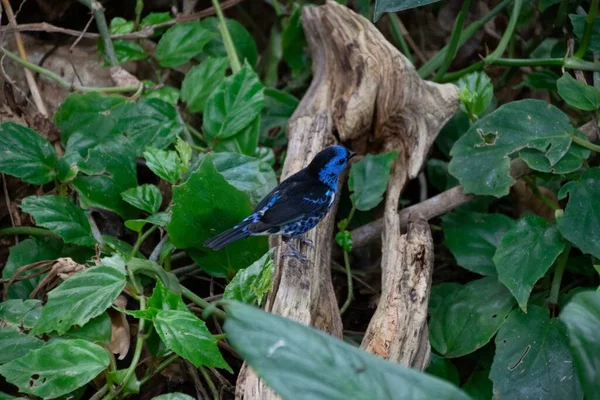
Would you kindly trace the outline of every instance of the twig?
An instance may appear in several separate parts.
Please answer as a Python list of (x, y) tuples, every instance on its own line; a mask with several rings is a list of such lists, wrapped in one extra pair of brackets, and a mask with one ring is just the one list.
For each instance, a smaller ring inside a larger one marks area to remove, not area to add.
[(501, 57), (506, 49), (511, 39), (517, 24), (520, 14), (523, 0), (514, 0), (513, 9), (511, 13), (508, 25), (498, 45), (494, 51), (486, 57), (486, 60), (493, 60)]
[[(169, 27), (181, 22), (187, 22), (192, 21), (215, 14), (215, 9), (212, 7), (187, 16), (182, 15), (178, 15), (175, 19), (161, 23), (145, 27), (139, 31), (126, 34), (120, 34), (108, 35), (112, 39), (126, 39), (130, 40), (151, 38), (156, 30)], [(81, 36), (86, 38), (97, 39), (101, 37), (98, 33), (85, 32), (59, 27), (44, 22), (40, 23), (23, 24), (15, 26), (4, 26), (0, 27), (0, 33), (9, 32), (40, 32), (59, 33), (77, 37)], [(221, 3), (221, 11), (230, 8), (242, 2), (244, 0), (229, 0)]]
[(133, 86), (111, 87), (92, 87), (82, 86), (78, 84), (73, 84), (67, 81), (53, 72), (21, 58), (15, 54), (0, 46), (0, 54), (3, 54), (12, 60), (32, 71), (36, 72), (45, 77), (52, 80), (67, 90), (81, 92), (92, 92), (115, 93), (134, 92), (139, 89), (139, 85)]
[(209, 396), (201, 382), (198, 374), (198, 370), (188, 361), (185, 361), (186, 366), (194, 384), (195, 390), (196, 388), (197, 397), (203, 399), (209, 399)]
[(348, 308), (353, 299), (354, 295), (353, 290), (353, 280), (352, 273), (349, 260), (349, 256), (348, 251), (344, 249), (343, 253), (344, 257), (345, 268), (347, 277), (347, 284), (348, 288), (347, 293), (347, 297), (344, 303), (340, 309), (340, 313), (342, 316)]
[(590, 6), (585, 22), (585, 26), (583, 36), (579, 47), (574, 55), (577, 57), (582, 59), (585, 55), (588, 49), (595, 19), (597, 12), (598, 12), (599, 0), (592, 0)]
[(467, 0), (463, 2), (463, 3), (454, 25), (451, 36), (445, 56), (444, 61), (434, 78), (435, 81), (437, 81), (445, 75), (453, 61), (457, 52), (464, 22), (468, 13), (471, 2), (471, 0)]
[(563, 251), (556, 261), (556, 266), (550, 292), (549, 299), (550, 304), (555, 307), (558, 303), (558, 298), (563, 274), (566, 267), (567, 262), (571, 247), (569, 243), (567, 243)]
[(198, 369), (204, 378), (210, 390), (213, 397), (213, 400), (219, 400), (219, 392), (218, 392), (214, 383), (212, 380), (204, 367), (200, 366)]
[(225, 49), (230, 62), (231, 69), (234, 74), (241, 69), (241, 65), (237, 55), (236, 49), (228, 29), (221, 9), (218, 0), (212, 0), (212, 3), (217, 15), (219, 22), (219, 28), (222, 38)]
[(84, 36), (88, 29), (94, 19), (94, 15), (92, 14), (89, 19), (80, 35), (77, 38), (71, 46), (70, 45), (69, 51), (72, 52), (75, 47)]
[(26, 226), (18, 226), (14, 227), (0, 229), (0, 236), (19, 235), (45, 236), (60, 238), (58, 237), (60, 236), (47, 229), (43, 228)]
[[(6, 177), (4, 173), (1, 174), (2, 179), (4, 196), (5, 196), (5, 200), (9, 216), (11, 222), (11, 226), (14, 228), (16, 224), (15, 223), (14, 217), (11, 208), (11, 201), (7, 186), (6, 179)], [(17, 234), (15, 237), (15, 243), (19, 244), (19, 239)]]
[(392, 35), (400, 44), (405, 55), (412, 63), (412, 60), (408, 46), (410, 47), (421, 63), (426, 63), (427, 59), (422, 52), (418, 45), (414, 41), (406, 28), (403, 23), (399, 18), (396, 13), (390, 13), (389, 17)]
[[(46, 117), (49, 115), (32, 72), (27, 69), (24, 70), (29, 88), (38, 112)], [(2, 4), (8, 17), (10, 25), (16, 27), (17, 25), (16, 18), (14, 14), (9, 0), (2, 0)], [(27, 62), (27, 55), (19, 32), (14, 32), (14, 37), (21, 59)]]
[[(460, 185), (439, 194), (425, 201), (399, 211), (401, 227), (406, 227), (409, 215), (413, 214), (420, 215), (427, 220), (444, 214), (462, 205), (476, 197), (472, 194), (465, 193), (463, 187)], [(364, 246), (380, 237), (383, 229), (383, 219), (379, 219), (355, 229), (351, 232), (352, 236), (353, 246), (358, 247)], [(531, 171), (522, 160), (518, 159), (511, 162), (511, 176), (516, 180)]]

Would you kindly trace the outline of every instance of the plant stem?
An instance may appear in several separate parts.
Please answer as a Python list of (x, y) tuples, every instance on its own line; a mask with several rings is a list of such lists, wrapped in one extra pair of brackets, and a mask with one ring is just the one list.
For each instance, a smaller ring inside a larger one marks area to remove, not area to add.
[(108, 62), (110, 66), (117, 66), (118, 62), (111, 38), (110, 33), (106, 21), (104, 13), (104, 9), (102, 5), (96, 0), (77, 0), (82, 4), (89, 8), (93, 13), (97, 24), (98, 30), (103, 42), (104, 46), (104, 50), (106, 54)]
[(204, 367), (200, 366), (198, 369), (204, 378), (210, 390), (213, 397), (213, 400), (219, 400), (220, 396), (218, 391), (214, 383), (206, 371)]
[(599, 0), (591, 0), (590, 8), (586, 17), (584, 31), (582, 39), (578, 48), (574, 55), (576, 57), (582, 59), (585, 55), (588, 49), (592, 32), (595, 19), (598, 9), (599, 4)]
[(213, 308), (212, 312), (220, 319), (225, 319), (226, 314), (221, 310), (215, 307), (211, 304), (205, 300), (201, 298), (195, 294), (187, 288), (182, 285), (180, 285), (182, 292), (183, 296), (187, 298), (191, 301), (196, 305), (202, 309)]
[(454, 25), (451, 36), (442, 66), (440, 68), (432, 80), (437, 81), (442, 78), (449, 68), (451, 64), (455, 57), (458, 47), (461, 35), (464, 22), (468, 13), (471, 2), (471, 0), (462, 1), (463, 3)]
[(571, 135), (572, 140), (577, 144), (590, 150), (600, 153), (600, 146), (592, 143), (588, 140), (575, 135)]
[(136, 0), (135, 13), (135, 18), (134, 31), (137, 31), (139, 28), (141, 17), (141, 16), (144, 6), (143, 0)]
[[(512, 0), (503, 0), (487, 14), (481, 19), (471, 24), (464, 29), (460, 37), (458, 46), (460, 47), (488, 22), (510, 4)], [(440, 50), (440, 51), (418, 70), (419, 75), (424, 78), (436, 71), (442, 64), (449, 46), (447, 45)]]
[(340, 310), (340, 314), (344, 314), (351, 302), (353, 298), (353, 286), (352, 273), (349, 260), (349, 252), (345, 250), (343, 251), (345, 267), (347, 278), (348, 292), (346, 300)]
[(90, 400), (98, 400), (104, 396), (108, 391), (108, 385), (105, 384), (102, 388), (97, 391), (91, 398), (90, 396)]
[(551, 289), (549, 297), (549, 301), (551, 305), (556, 305), (558, 302), (558, 298), (562, 279), (567, 262), (571, 247), (571, 245), (567, 244), (564, 250), (558, 258), (556, 262), (556, 266), (553, 278), (551, 285)]
[(17, 226), (15, 227), (11, 227), (0, 229), (0, 236), (17, 235), (47, 236), (59, 238), (60, 236), (49, 230), (43, 228), (24, 226)]
[(134, 246), (131, 253), (130, 258), (133, 258), (138, 252), (141, 245), (158, 227), (157, 225), (153, 225), (152, 227), (148, 229), (145, 233), (141, 234), (142, 233), (138, 234), (138, 237)]
[(21, 58), (3, 47), (0, 47), (0, 53), (5, 55), (10, 59), (32, 71), (36, 72), (57, 83), (64, 88), (70, 91), (87, 92), (121, 93), (126, 92), (134, 92), (138, 90), (140, 86), (138, 85), (134, 86), (112, 87), (88, 87), (77, 84), (73, 84), (67, 81), (53, 72)]
[(146, 383), (155, 375), (164, 369), (178, 359), (179, 359), (179, 355), (174, 354), (164, 360), (157, 366), (155, 370), (150, 373), (140, 380), (140, 386), (145, 384)]
[(214, 6), (219, 22), (219, 27), (221, 34), (224, 46), (226, 50), (230, 63), (231, 69), (234, 74), (241, 69), (241, 65), (237, 55), (237, 53), (230, 34), (226, 24), (226, 22), (219, 4), (219, 0), (212, 0), (213, 8)]
[(414, 65), (414, 61), (409, 47), (402, 33), (402, 29), (400, 27), (400, 22), (399, 18), (396, 13), (389, 13), (388, 16), (389, 25), (392, 37), (400, 46), (402, 52), (409, 61)]
[(513, 9), (511, 13), (508, 25), (498, 45), (494, 51), (486, 57), (486, 61), (493, 60), (501, 57), (509, 43), (511, 39), (517, 24), (523, 2), (523, 0), (515, 0), (513, 5)]

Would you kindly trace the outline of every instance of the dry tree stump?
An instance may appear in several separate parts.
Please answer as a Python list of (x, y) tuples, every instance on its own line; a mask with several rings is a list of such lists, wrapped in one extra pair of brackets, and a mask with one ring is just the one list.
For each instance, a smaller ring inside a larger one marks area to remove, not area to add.
[[(408, 235), (402, 235), (397, 207), (404, 184), (417, 175), (436, 136), (458, 107), (456, 88), (451, 84), (440, 85), (422, 80), (408, 60), (388, 42), (372, 23), (336, 2), (328, 1), (324, 6), (304, 8), (302, 22), (313, 61), (313, 81), (288, 124), (289, 146), (281, 180), (305, 166), (324, 147), (339, 141), (360, 154), (397, 150), (398, 156), (394, 164), (386, 198), (383, 238), (382, 297), (361, 347), (380, 356), (418, 368), (423, 368), (428, 362), (429, 346), (425, 319), (433, 264), (433, 247), (428, 225), (424, 220), (416, 218), (410, 225)], [(339, 338), (342, 334), (342, 323), (330, 276), (330, 261), (336, 203), (330, 213), (309, 236), (315, 244), (314, 250), (302, 245), (300, 249), (311, 260), (306, 263), (282, 257), (285, 246), (281, 246), (275, 258), (276, 266), (273, 289), (267, 299), (265, 309), (306, 325), (313, 326)], [(244, 364), (236, 386), (236, 399), (274, 399), (278, 397)], [(277, 238), (273, 244), (280, 244)]]

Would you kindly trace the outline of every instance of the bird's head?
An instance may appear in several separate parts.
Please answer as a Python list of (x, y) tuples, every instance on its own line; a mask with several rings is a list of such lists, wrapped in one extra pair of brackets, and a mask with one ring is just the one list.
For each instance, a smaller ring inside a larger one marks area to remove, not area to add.
[(346, 167), (349, 160), (357, 154), (350, 151), (343, 146), (339, 145), (334, 145), (328, 147), (317, 154), (307, 168), (308, 172), (333, 189), (336, 189), (339, 176)]

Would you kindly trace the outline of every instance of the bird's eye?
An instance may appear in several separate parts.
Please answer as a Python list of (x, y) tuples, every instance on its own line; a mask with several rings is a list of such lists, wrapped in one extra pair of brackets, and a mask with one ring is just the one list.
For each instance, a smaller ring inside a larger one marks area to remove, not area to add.
[(340, 165), (344, 164), (344, 159), (340, 159), (338, 162), (339, 166)]

